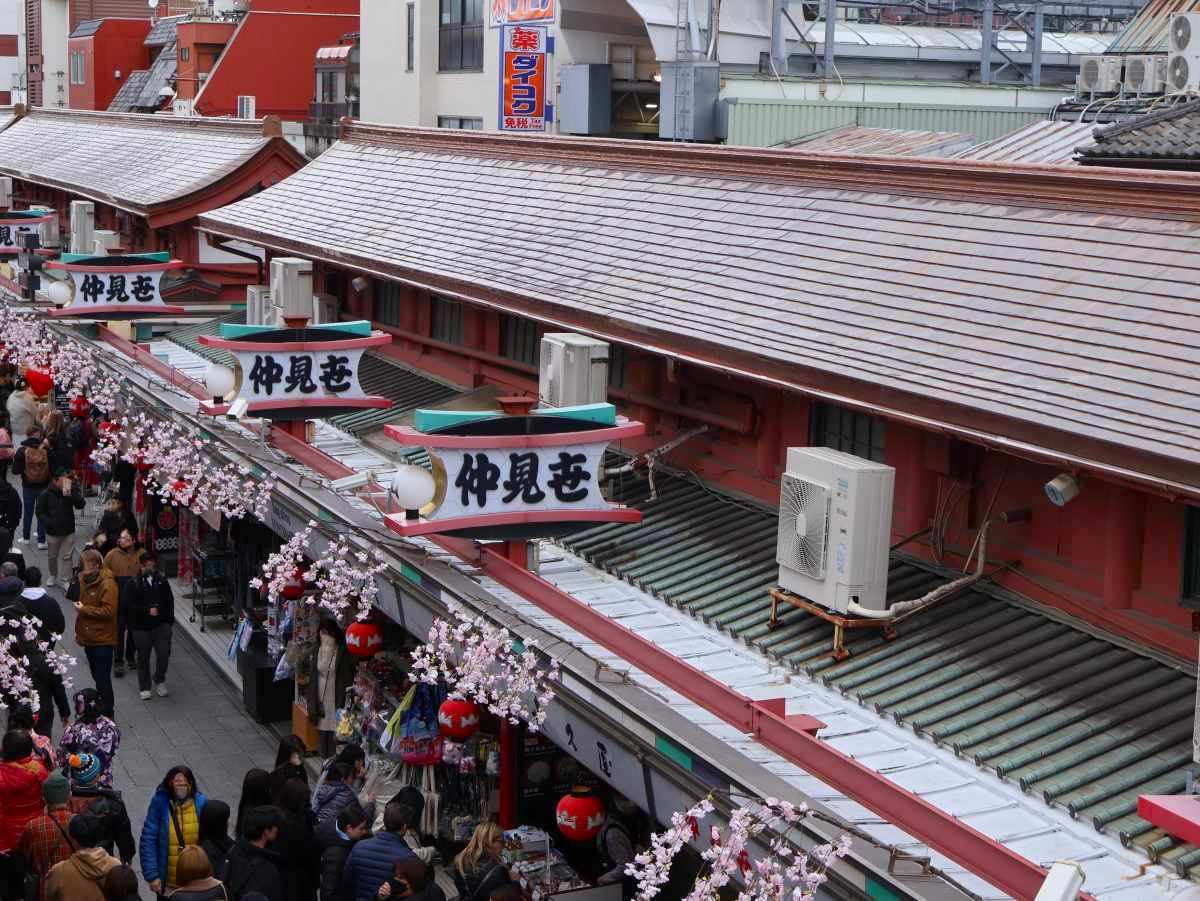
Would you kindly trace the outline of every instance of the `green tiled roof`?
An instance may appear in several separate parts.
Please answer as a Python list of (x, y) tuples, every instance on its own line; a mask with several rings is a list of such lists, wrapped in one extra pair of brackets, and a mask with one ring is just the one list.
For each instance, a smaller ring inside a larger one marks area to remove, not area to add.
[[(329, 423), (356, 436), (373, 430), (420, 407), (437, 405), (459, 394), (458, 390), (413, 371), (378, 354), (370, 352), (363, 355), (359, 376), (365, 393), (387, 397), (393, 401), (392, 408), (356, 410), (331, 418)], [(234, 358), (226, 351), (207, 347), (199, 343), (201, 335), (216, 335), (222, 323), (245, 324), (245, 311), (237, 311), (215, 319), (174, 330), (165, 336), (171, 341), (204, 358), (232, 366)]]
[[(889, 643), (875, 630), (848, 633), (849, 658), (837, 663), (829, 656), (833, 628), (824, 620), (796, 609), (784, 610), (777, 628), (769, 629), (769, 588), (776, 584), (776, 513), (711, 490), (686, 478), (657, 474), (658, 499), (651, 503), (646, 480), (626, 477), (609, 498), (644, 510), (641, 525), (607, 524), (571, 536), (563, 544), (592, 563), (741, 640), (759, 652), (813, 678), (961, 756), (1103, 832), (1114, 834), (1185, 876), (1200, 877), (1200, 847), (1176, 843), (1136, 815), (1137, 795), (1183, 792), (1190, 756), (1196, 678), (1189, 674), (1047, 616), (997, 590), (973, 589), (901, 624), (898, 637)], [(889, 595), (892, 602), (921, 597), (947, 578), (913, 559), (895, 557), (890, 568)]]

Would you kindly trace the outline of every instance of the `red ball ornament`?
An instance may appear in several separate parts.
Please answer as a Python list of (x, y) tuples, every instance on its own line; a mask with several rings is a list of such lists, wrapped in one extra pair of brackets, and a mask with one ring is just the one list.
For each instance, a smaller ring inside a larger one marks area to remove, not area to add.
[(468, 739), (479, 730), (479, 711), (476, 704), (468, 700), (451, 698), (443, 702), (439, 707), (438, 716), (439, 731), (442, 736), (451, 739), (460, 741)]
[(355, 656), (362, 657), (370, 657), (383, 649), (383, 634), (381, 628), (374, 623), (356, 621), (347, 628), (345, 635), (346, 646), (348, 651)]
[(85, 418), (89, 415), (91, 407), (90, 403), (86, 397), (82, 395), (78, 395), (71, 399), (70, 408), (72, 415), (77, 418)]
[(24, 376), (27, 384), (36, 397), (41, 397), (47, 395), (53, 386), (53, 381), (49, 373), (39, 369), (29, 368), (26, 371)]
[(605, 809), (602, 801), (585, 788), (577, 786), (572, 792), (561, 799), (556, 808), (556, 824), (561, 834), (570, 841), (583, 843), (593, 840), (605, 823)]

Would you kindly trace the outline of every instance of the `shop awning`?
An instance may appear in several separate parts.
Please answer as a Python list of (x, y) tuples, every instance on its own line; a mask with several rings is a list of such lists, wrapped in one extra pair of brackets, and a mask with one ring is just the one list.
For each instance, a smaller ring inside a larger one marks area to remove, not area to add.
[(36, 109), (0, 132), (0, 173), (113, 206), (150, 220), (152, 227), (180, 221), (246, 192), (259, 180), (270, 184), (302, 166), (305, 158), (282, 138), (276, 119), (253, 124), (206, 119)]
[(1200, 298), (1200, 179), (1191, 176), (927, 159), (842, 158), (778, 151), (562, 138), (525, 138), (357, 125), (319, 159), (278, 186), (200, 218), (205, 230), (356, 269), (773, 383), (901, 420), (939, 428), (1014, 452), (1200, 496), (1200, 360), (1189, 337), (1200, 324), (1190, 305)]

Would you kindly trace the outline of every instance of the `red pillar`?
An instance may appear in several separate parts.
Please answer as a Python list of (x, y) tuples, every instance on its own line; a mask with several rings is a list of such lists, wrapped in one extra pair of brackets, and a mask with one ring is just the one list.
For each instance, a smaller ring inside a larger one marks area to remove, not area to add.
[(1132, 594), (1141, 584), (1141, 565), (1144, 536), (1144, 496), (1127, 488), (1116, 486), (1105, 486), (1110, 492), (1104, 530), (1104, 578), (1103, 589), (1104, 607), (1111, 609), (1124, 609), (1132, 606)]
[[(520, 734), (519, 728), (502, 719), (500, 734), (500, 747), (499, 824), (503, 830), (517, 827), (517, 801), (518, 781), (517, 744)], [(505, 541), (502, 546), (502, 552), (505, 558), (524, 568), (528, 568), (528, 541)]]

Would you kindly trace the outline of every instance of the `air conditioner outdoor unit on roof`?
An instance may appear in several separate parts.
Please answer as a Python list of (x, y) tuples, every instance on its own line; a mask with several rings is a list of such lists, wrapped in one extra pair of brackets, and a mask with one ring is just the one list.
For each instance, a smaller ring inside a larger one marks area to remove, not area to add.
[(1121, 88), (1122, 58), (1115, 56), (1089, 56), (1082, 59), (1078, 81), (1079, 93), (1117, 93)]
[(245, 321), (250, 325), (266, 325), (275, 323), (268, 320), (272, 315), (269, 285), (259, 284), (247, 286), (246, 291), (247, 316)]
[(1200, 13), (1181, 13), (1171, 16), (1169, 27), (1169, 51), (1167, 59), (1166, 88), (1168, 93), (1195, 92), (1200, 89)]
[(873, 611), (887, 609), (887, 580), (895, 469), (829, 448), (788, 448), (786, 473), (782, 477), (777, 544), (780, 584), (784, 589), (836, 612), (846, 613), (851, 602)]
[(1162, 55), (1152, 56), (1131, 56), (1126, 59), (1124, 75), (1124, 89), (1127, 93), (1140, 94), (1153, 94), (1163, 92), (1167, 74), (1167, 57)]
[(601, 403), (607, 401), (609, 348), (605, 342), (572, 333), (550, 333), (542, 336), (540, 348), (539, 399), (542, 404), (553, 407), (563, 407)]

